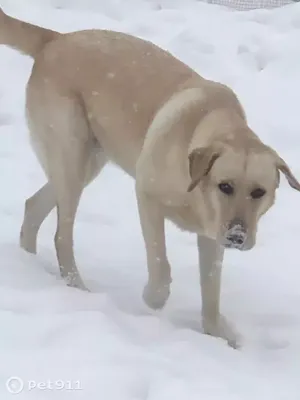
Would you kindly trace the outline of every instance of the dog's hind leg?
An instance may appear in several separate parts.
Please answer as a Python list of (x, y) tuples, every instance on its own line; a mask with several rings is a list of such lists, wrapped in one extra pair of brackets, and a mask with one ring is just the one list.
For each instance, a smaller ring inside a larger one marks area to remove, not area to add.
[[(69, 286), (85, 289), (76, 265), (73, 249), (73, 233), (75, 218), (81, 195), (86, 184), (95, 177), (106, 162), (106, 158), (99, 144), (92, 135), (83, 105), (76, 97), (55, 96), (55, 106), (62, 117), (55, 117), (55, 125), (51, 126), (46, 122), (53, 120), (53, 108), (45, 108), (40, 112), (44, 113), (43, 118), (38, 120), (35, 126), (35, 114), (29, 115), (33, 143), (38, 142), (38, 156), (48, 178), (49, 183), (32, 197), (28, 202), (27, 217), (26, 210), (23, 226), (23, 245), (28, 244), (33, 250), (38, 228), (53, 206), (53, 197), (57, 208), (57, 228), (55, 236), (55, 246), (61, 275), (66, 281)], [(35, 230), (30, 230), (31, 223), (35, 226)], [(29, 209), (30, 202), (33, 206), (31, 213)], [(46, 205), (40, 204), (46, 199)]]
[(56, 204), (55, 197), (52, 189), (49, 183), (47, 183), (39, 190), (32, 196), (26, 200), (25, 205), (24, 220), (21, 228), (20, 239), (20, 246), (25, 250), (31, 253), (36, 254), (37, 244), (37, 235), (41, 225), (45, 219), (55, 206)]
[[(20, 247), (33, 254), (36, 254), (37, 250), (37, 235), (42, 224), (50, 213), (56, 206), (56, 202), (53, 190), (48, 182), (33, 195), (25, 201), (25, 206), (24, 217), (20, 234)], [(95, 145), (90, 155), (85, 184), (88, 185), (100, 172), (107, 162), (107, 159), (103, 151), (96, 141)]]
[(70, 99), (70, 104), (65, 105), (67, 122), (62, 125), (64, 140), (54, 140), (54, 145), (51, 150), (53, 158), (49, 170), (49, 180), (54, 192), (57, 206), (57, 229), (55, 235), (55, 246), (61, 275), (65, 280), (69, 286), (85, 289), (76, 265), (73, 248), (73, 238), (75, 218), (80, 199), (85, 186), (86, 174), (94, 140), (90, 135), (88, 122), (85, 117), (85, 113), (80, 104)]

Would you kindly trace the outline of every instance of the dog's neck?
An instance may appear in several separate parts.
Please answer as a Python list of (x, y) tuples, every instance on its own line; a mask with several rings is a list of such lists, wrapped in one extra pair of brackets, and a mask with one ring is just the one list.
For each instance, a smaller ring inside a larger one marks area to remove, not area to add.
[(203, 117), (203, 118), (196, 127), (188, 147), (188, 153), (190, 154), (195, 148), (204, 148), (210, 146), (214, 142), (218, 142), (222, 137), (222, 141), (227, 140), (232, 141), (236, 133), (248, 129), (246, 122), (237, 111), (231, 109), (221, 108), (212, 111)]

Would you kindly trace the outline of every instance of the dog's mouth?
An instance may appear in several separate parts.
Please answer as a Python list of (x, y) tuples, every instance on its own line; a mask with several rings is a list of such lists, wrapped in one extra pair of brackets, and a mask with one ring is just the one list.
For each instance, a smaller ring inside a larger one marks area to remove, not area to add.
[(242, 250), (242, 245), (238, 245), (226, 240), (225, 240), (223, 245), (225, 245), (223, 246), (227, 249), (233, 249)]
[(242, 251), (244, 250), (243, 245), (240, 245), (234, 244), (228, 241), (225, 241), (224, 244), (225, 249), (234, 249)]

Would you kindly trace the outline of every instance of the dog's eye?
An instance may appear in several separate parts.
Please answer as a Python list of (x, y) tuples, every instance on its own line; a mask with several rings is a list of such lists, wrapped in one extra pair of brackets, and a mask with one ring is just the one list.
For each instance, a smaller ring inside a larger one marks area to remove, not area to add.
[(224, 183), (220, 183), (218, 186), (221, 192), (222, 192), (227, 195), (232, 195), (234, 193), (234, 189), (232, 185), (226, 182), (222, 182)]
[(250, 194), (253, 200), (254, 199), (258, 199), (264, 196), (266, 192), (265, 190), (261, 188), (256, 188), (258, 189), (254, 189)]

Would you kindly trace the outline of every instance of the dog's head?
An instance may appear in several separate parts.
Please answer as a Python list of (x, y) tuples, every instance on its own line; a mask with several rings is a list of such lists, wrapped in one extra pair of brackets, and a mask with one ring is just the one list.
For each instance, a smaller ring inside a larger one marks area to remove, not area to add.
[(200, 214), (208, 216), (204, 219), (206, 226), (202, 227), (213, 237), (218, 240), (227, 248), (235, 248), (241, 250), (248, 250), (255, 246), (257, 225), (260, 218), (274, 203), (276, 190), (279, 185), (279, 179), (280, 171), (284, 174), (292, 188), (300, 191), (300, 184), (295, 177), (286, 163), (275, 151), (258, 141), (254, 141), (243, 148), (237, 148), (219, 143), (206, 148), (196, 148), (189, 154), (189, 169), (191, 181), (187, 191), (194, 193), (195, 204), (197, 204), (197, 192), (201, 198), (198, 205), (203, 208)]

